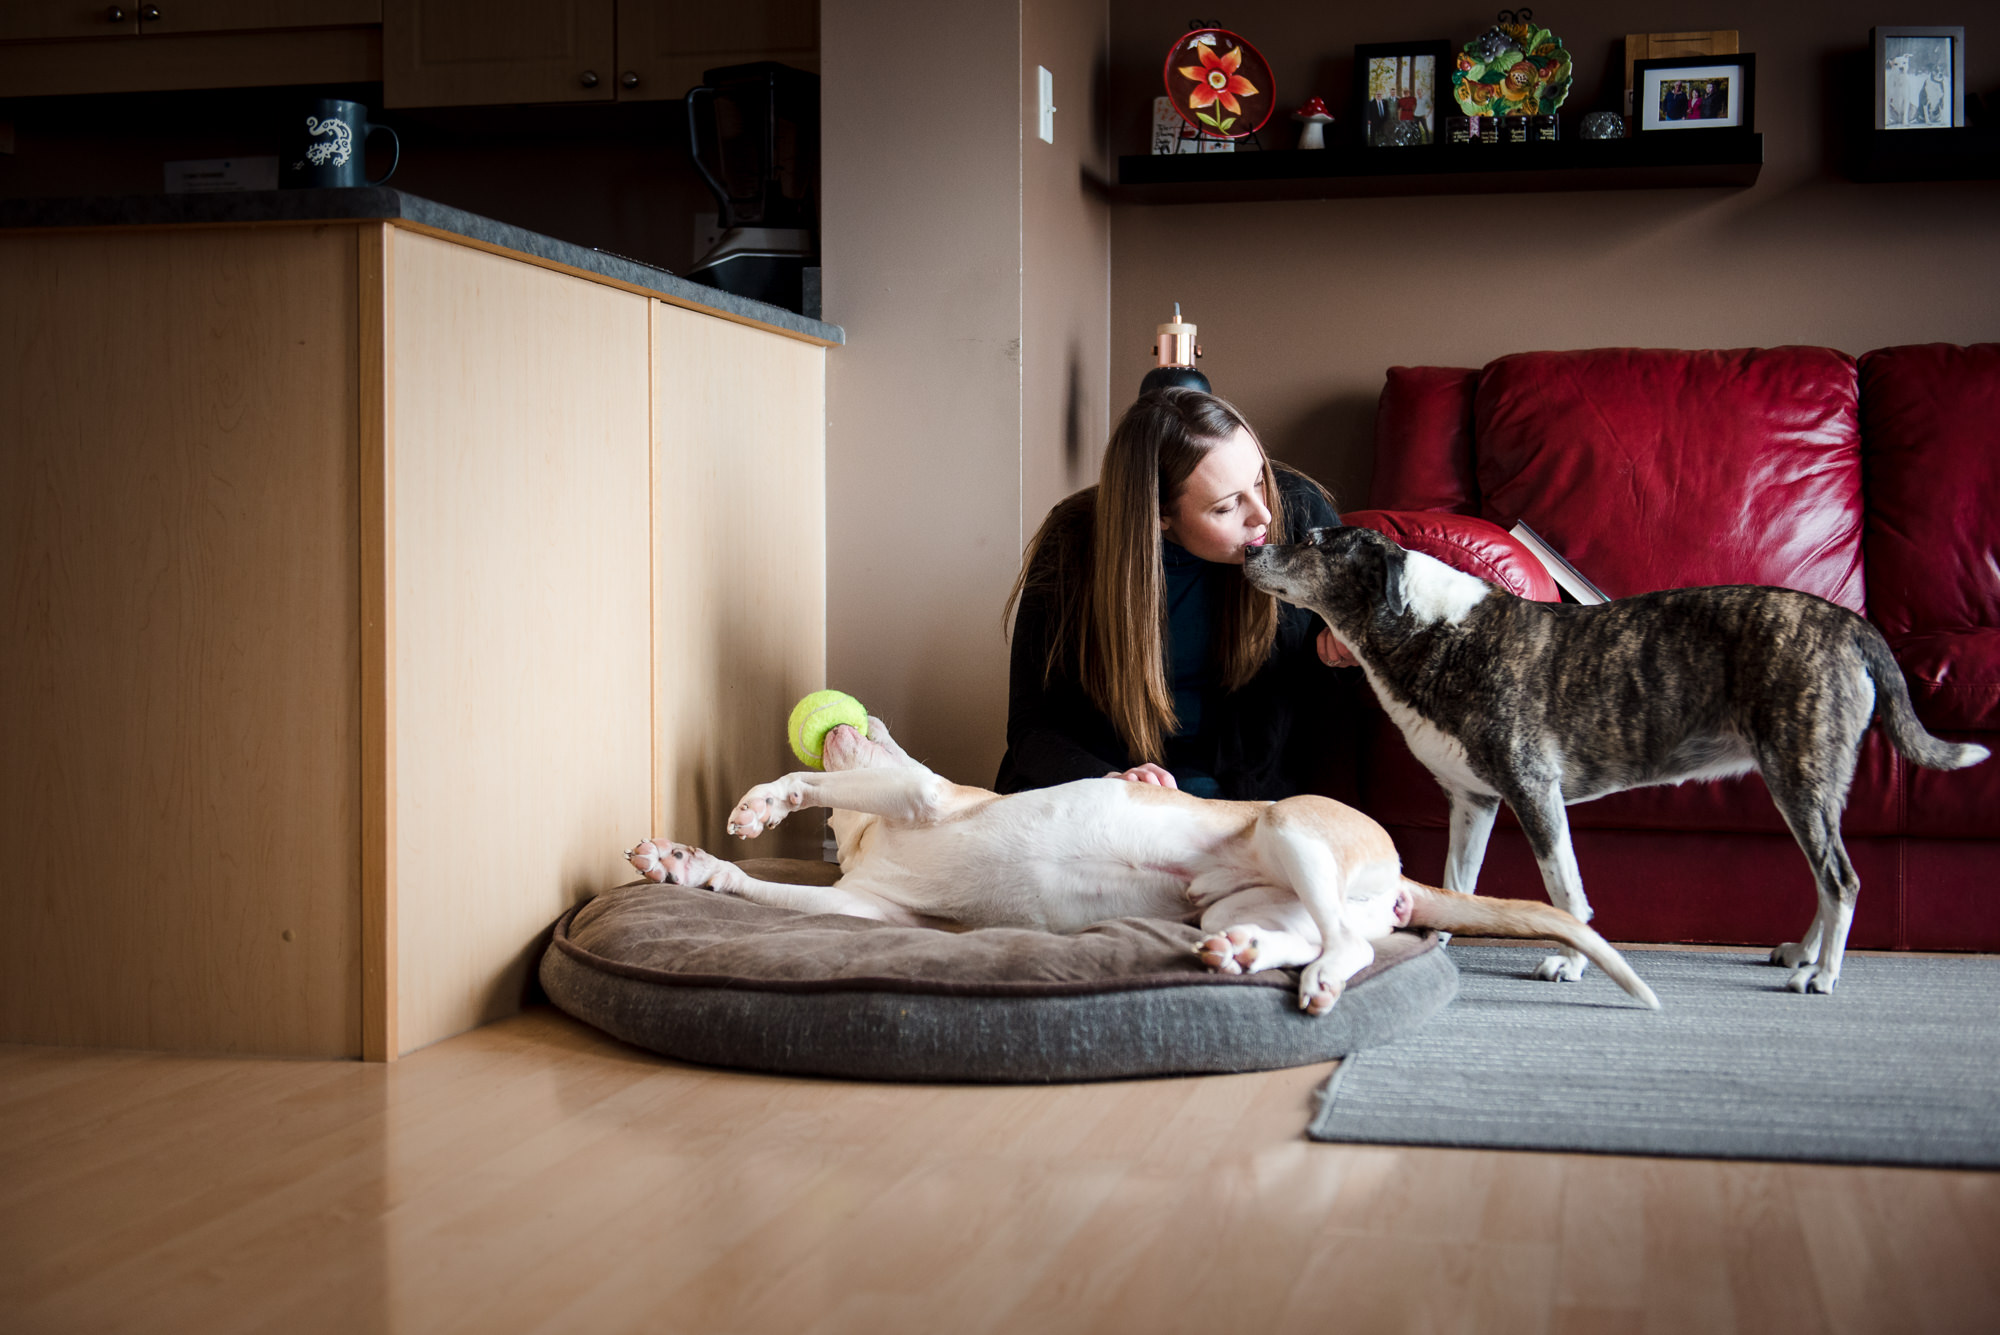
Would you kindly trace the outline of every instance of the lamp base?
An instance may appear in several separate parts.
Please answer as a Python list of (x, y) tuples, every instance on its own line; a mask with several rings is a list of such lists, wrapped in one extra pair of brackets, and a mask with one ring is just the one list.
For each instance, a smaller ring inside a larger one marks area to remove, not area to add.
[(1176, 387), (1190, 388), (1206, 393), (1213, 393), (1210, 382), (1204, 374), (1193, 367), (1179, 366), (1157, 366), (1150, 370), (1143, 379), (1140, 388), (1140, 397), (1165, 388)]

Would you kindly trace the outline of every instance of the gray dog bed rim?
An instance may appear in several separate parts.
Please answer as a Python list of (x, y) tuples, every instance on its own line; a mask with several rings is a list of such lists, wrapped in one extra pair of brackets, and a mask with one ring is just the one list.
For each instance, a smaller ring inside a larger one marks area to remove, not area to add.
[[(1121, 919), (1066, 936), (1004, 928), (957, 934), (775, 909), (703, 891), (638, 883), (611, 891), (562, 915), (540, 966), (541, 983), (558, 1008), (622, 1040), (678, 1060), (776, 1073), (904, 1081), (1033, 1083), (1258, 1070), (1328, 1061), (1391, 1040), (1429, 1017), (1456, 995), (1457, 971), (1431, 933), (1401, 933), (1378, 947), (1378, 960), (1352, 980), (1332, 1014), (1315, 1019), (1296, 1009), (1296, 970), (1230, 977), (1209, 972), (1190, 953), (1199, 931), (1185, 923)], [(885, 955), (902, 970), (880, 973)]]

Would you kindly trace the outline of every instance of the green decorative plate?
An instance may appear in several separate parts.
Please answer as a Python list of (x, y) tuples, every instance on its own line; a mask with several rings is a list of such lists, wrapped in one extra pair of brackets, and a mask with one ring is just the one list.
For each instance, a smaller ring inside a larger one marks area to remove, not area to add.
[(1503, 11), (1501, 22), (1464, 46), (1457, 58), (1451, 84), (1457, 103), (1466, 114), (1480, 116), (1553, 114), (1565, 100), (1573, 80), (1571, 55), (1553, 33), (1534, 24), (1525, 9), (1517, 16)]

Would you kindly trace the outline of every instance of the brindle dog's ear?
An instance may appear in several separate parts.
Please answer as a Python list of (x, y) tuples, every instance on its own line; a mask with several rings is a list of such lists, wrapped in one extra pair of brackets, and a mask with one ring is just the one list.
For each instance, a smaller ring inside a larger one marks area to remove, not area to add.
[(1304, 539), (1304, 545), (1311, 547), (1320, 547), (1324, 545), (1328, 537), (1335, 531), (1331, 527), (1314, 527), (1307, 530)]
[(1383, 603), (1392, 615), (1401, 617), (1408, 605), (1406, 586), (1408, 552), (1397, 545), (1384, 553), (1385, 564), (1383, 574)]

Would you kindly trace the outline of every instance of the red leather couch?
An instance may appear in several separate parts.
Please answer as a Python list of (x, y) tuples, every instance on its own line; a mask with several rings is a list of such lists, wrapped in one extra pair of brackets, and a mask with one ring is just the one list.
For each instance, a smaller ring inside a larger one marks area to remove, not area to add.
[[(1971, 769), (1942, 774), (1908, 765), (1875, 729), (1867, 739), (1844, 818), (1845, 842), (1862, 881), (1851, 945), (1862, 947), (2000, 950), (2000, 344), (1896, 346), (1859, 357), (1815, 346), (1729, 351), (1607, 350), (1514, 354), (1479, 368), (1391, 368), (1379, 405), (1372, 507), (1346, 517), (1528, 596), (1555, 598), (1553, 581), (1505, 530), (1523, 520), (1612, 597), (1693, 584), (1761, 583), (1812, 591), (1866, 616), (1885, 633), (1905, 672), (1919, 717), (1938, 736), (1987, 744), (1997, 757)], [(1771, 943), (1796, 939), (1813, 914), (1812, 878), (1757, 775), (1735, 780), (1636, 790), (1569, 808), (1575, 847), (1598, 927), (1614, 940)], [(1379, 711), (1359, 725), (1360, 804), (1391, 829), (1413, 877), (1442, 876), (1447, 808), (1441, 791)], [(1543, 898), (1540, 878), (1512, 815), (1504, 809), (1479, 880), (1481, 892)]]

